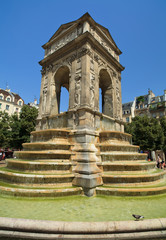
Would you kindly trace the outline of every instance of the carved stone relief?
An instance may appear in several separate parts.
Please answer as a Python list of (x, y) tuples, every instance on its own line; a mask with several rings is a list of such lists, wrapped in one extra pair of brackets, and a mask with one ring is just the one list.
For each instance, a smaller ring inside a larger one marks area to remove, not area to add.
[(75, 107), (78, 107), (80, 105), (80, 101), (81, 87), (81, 74), (77, 74), (75, 77), (75, 88), (74, 99)]
[(79, 59), (81, 58), (77, 59), (76, 66), (76, 70), (81, 69), (81, 59)]
[(73, 115), (74, 119), (74, 125), (77, 126), (79, 125), (79, 114), (77, 112)]
[(53, 67), (53, 65), (51, 64), (46, 67), (43, 67), (41, 71), (41, 73), (42, 75), (47, 74), (48, 74), (48, 72), (52, 71)]
[(59, 40), (50, 47), (46, 49), (45, 53), (45, 57), (46, 57), (52, 53), (56, 51), (65, 45), (69, 42), (76, 38), (81, 34), (82, 34), (83, 29), (82, 25), (79, 25), (78, 27), (68, 34)]
[(94, 107), (95, 101), (94, 103), (95, 97), (95, 76), (92, 74), (90, 74), (90, 103), (91, 107)]
[(92, 58), (90, 60), (90, 70), (94, 71), (94, 62)]
[(45, 85), (43, 89), (43, 100), (42, 107), (42, 111), (44, 114), (46, 110), (46, 106), (47, 94), (47, 85)]
[(120, 92), (118, 87), (116, 87), (116, 95), (117, 103), (116, 101), (117, 111), (117, 116), (116, 116), (119, 120), (120, 116)]
[(108, 46), (110, 45), (106, 43), (107, 42), (103, 40), (105, 39), (102, 39), (92, 26), (90, 29), (90, 32), (95, 39), (110, 53), (118, 62), (118, 59), (119, 61), (118, 56), (111, 47), (112, 46)]
[(107, 67), (106, 63), (99, 55), (95, 53), (94, 55), (94, 59), (98, 64), (99, 67), (103, 66), (105, 69)]

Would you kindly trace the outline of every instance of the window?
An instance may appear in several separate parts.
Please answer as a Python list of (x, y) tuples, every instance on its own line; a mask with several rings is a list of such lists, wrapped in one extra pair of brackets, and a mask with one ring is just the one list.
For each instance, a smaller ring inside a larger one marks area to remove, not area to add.
[(6, 110), (9, 110), (9, 105), (6, 105)]
[(8, 96), (6, 100), (10, 102), (11, 98), (10, 100), (10, 96), (9, 98)]
[(126, 120), (126, 122), (129, 122), (129, 117), (127, 117)]
[(19, 106), (22, 106), (22, 101), (19, 101)]
[(2, 105), (0, 102), (0, 110), (2, 106)]
[(3, 98), (2, 94), (1, 96), (0, 94), (0, 100), (4, 99)]
[(18, 110), (20, 109), (16, 108), (16, 112), (20, 111)]

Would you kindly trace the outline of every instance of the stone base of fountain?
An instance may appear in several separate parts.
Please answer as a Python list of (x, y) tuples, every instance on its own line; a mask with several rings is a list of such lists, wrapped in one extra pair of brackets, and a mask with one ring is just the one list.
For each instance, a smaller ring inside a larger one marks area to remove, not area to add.
[(62, 239), (66, 240), (75, 239), (79, 240), (88, 239), (101, 239), (106, 240), (110, 239), (123, 240), (144, 239), (148, 240), (155, 239), (166, 239), (166, 220), (165, 218), (145, 220), (143, 221), (132, 221), (94, 222), (93, 223), (87, 222), (60, 222), (48, 221), (36, 220), (20, 219), (4, 218), (0, 217), (0, 239), (12, 239), (16, 240), (29, 239), (55, 239)]
[[(146, 154), (138, 153), (138, 146), (131, 145), (131, 135), (116, 131), (103, 131), (90, 135), (86, 135), (84, 130), (75, 133), (71, 130), (61, 129), (49, 129), (32, 132), (31, 139), (31, 143), (27, 143), (23, 144), (24, 150), (15, 152), (16, 159), (11, 159), (7, 160), (7, 168), (2, 168), (0, 172), (0, 177), (1, 181), (0, 188), (0, 193), (17, 196), (38, 197), (50, 197), (76, 195), (84, 194), (90, 196), (95, 194), (104, 195), (131, 196), (137, 196), (159, 194), (166, 192), (165, 179), (165, 172), (155, 168), (155, 162), (150, 162), (146, 161)], [(89, 143), (85, 143), (83, 138), (89, 139)], [(81, 134), (83, 131), (84, 137)]]

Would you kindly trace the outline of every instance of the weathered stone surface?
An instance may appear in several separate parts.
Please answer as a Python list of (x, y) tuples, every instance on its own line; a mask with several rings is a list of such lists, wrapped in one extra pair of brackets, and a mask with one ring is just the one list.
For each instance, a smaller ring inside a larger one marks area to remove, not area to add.
[[(42, 67), (42, 72), (39, 112), (36, 130), (31, 133), (31, 142), (23, 144), (23, 151), (16, 151), (15, 156), (19, 159), (9, 162), (6, 170), (0, 171), (0, 177), (2, 181), (22, 185), (22, 189), (18, 187), (17, 196), (27, 194), (38, 196), (51, 194), (56, 195), (57, 193), (52, 193), (46, 194), (44, 189), (45, 185), (72, 184), (81, 188), (74, 187), (73, 194), (80, 192), (75, 189), (83, 189), (85, 195), (90, 196), (94, 194), (111, 194), (115, 189), (107, 189), (117, 184), (123, 184), (124, 188), (128, 184), (144, 184), (142, 183), (156, 184), (163, 179), (165, 174), (162, 171), (158, 172), (153, 171), (154, 164), (147, 164), (146, 159), (146, 154), (142, 154), (138, 153), (138, 146), (132, 146), (132, 135), (124, 133), (124, 124), (122, 120), (121, 85), (121, 72), (125, 69), (119, 62), (119, 56), (121, 52), (114, 41), (108, 30), (94, 21), (88, 13), (87, 13), (77, 20), (67, 24), (63, 24), (43, 47), (45, 50), (45, 58), (39, 62)], [(61, 94), (61, 87), (66, 88), (69, 93), (69, 98), (68, 111), (60, 114)], [(31, 189), (23, 189), (34, 184), (41, 187), (35, 192)], [(129, 191), (123, 190), (123, 194), (138, 194), (137, 189)], [(101, 98), (102, 112), (99, 112), (99, 90), (101, 90)], [(12, 193), (13, 189), (11, 185), (10, 188), (3, 188), (2, 192), (8, 192)], [(156, 188), (156, 192), (164, 192), (165, 189)], [(145, 192), (155, 194), (155, 189)], [(60, 187), (57, 192), (64, 193)], [(102, 187), (103, 183), (107, 186)], [(69, 191), (71, 195), (73, 191)], [(141, 194), (145, 194), (144, 190)]]
[(166, 239), (166, 219), (153, 219), (141, 221), (133, 221), (95, 222), (59, 222), (38, 220), (18, 219), (6, 218), (0, 217), (0, 238), (3, 239), (67, 239), (77, 239), (81, 240), (86, 239), (114, 239), (121, 240), (144, 239), (148, 240), (153, 239)]

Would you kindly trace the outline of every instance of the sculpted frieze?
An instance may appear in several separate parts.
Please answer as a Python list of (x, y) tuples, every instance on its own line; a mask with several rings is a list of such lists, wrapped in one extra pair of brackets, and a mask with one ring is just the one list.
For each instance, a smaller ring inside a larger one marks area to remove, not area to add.
[(79, 36), (81, 33), (82, 35), (83, 29), (82, 25), (80, 25), (71, 32), (67, 34), (65, 34), (67, 35), (57, 41), (50, 47), (46, 49), (45, 56), (46, 57), (59, 49), (65, 45), (69, 42), (73, 40)]
[(90, 29), (90, 32), (95, 39), (110, 53), (118, 62), (118, 56), (109, 45), (110, 44), (106, 43), (106, 41), (102, 38), (100, 36), (95, 30), (92, 26)]

